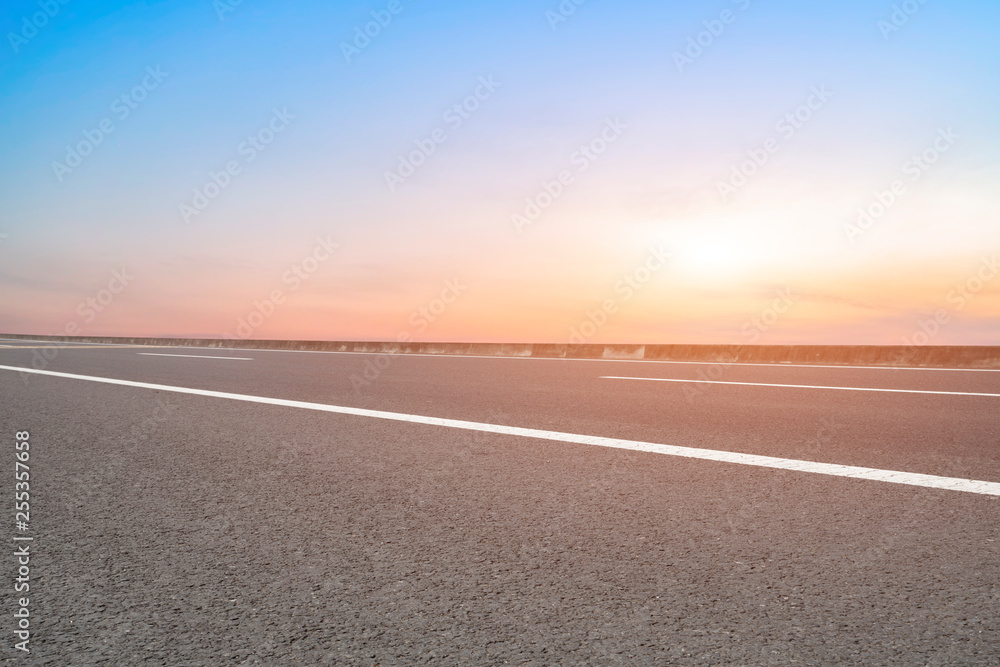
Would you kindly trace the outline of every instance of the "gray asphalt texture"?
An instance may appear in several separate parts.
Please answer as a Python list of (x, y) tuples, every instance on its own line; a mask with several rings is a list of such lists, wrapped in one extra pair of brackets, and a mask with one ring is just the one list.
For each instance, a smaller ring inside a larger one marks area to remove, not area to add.
[[(32, 654), (13, 651), (14, 591), (4, 586), (4, 657), (12, 664), (290, 665), (851, 664), (939, 665), (1000, 663), (1000, 498), (600, 448), (0, 371), (1, 422), (12, 472), (14, 431), (30, 430), (32, 483)], [(689, 399), (681, 384), (601, 380), (602, 375), (694, 378), (707, 366), (554, 360), (410, 357), (234, 351), (243, 361), (138, 356), (134, 348), (61, 349), (46, 370), (775, 456), (1000, 481), (1000, 398), (899, 394), (713, 385)], [(735, 366), (721, 369), (720, 380), (1000, 392), (1000, 373)], [(0, 348), (0, 365), (30, 366), (32, 350)], [(146, 350), (151, 352), (227, 356), (223, 350)], [(385, 365), (364, 387), (350, 381), (376, 365)], [(7, 474), (2, 491), (13, 500), (13, 474)]]

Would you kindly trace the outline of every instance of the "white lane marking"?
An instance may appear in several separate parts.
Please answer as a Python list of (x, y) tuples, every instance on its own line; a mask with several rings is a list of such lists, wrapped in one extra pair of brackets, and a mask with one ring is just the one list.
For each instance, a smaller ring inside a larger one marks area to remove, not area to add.
[(11, 341), (20, 343), (27, 342), (48, 342), (52, 343), (65, 342), (63, 341), (55, 341), (39, 339), (21, 338), (12, 338), (0, 337), (0, 340), (5, 341)]
[[(149, 345), (156, 348), (173, 347), (180, 349), (192, 349), (267, 352), (327, 354), (355, 355), (433, 357), (482, 359), (551, 361), (668, 364), (734, 366), (760, 366), (767, 367), (845, 369), (868, 370), (902, 370), (964, 372), (1000, 372), (1000, 368), (952, 368), (930, 367), (879, 366), (803, 364), (795, 364), (788, 362), (769, 363), (749, 362), (663, 360), (649, 359), (577, 358), (520, 356), (512, 355), (477, 355), (455, 354), (389, 352), (338, 351), (334, 350), (298, 350), (263, 348), (233, 348), (221, 346), (193, 346)], [(96, 345), (121, 346), (113, 343), (93, 343)], [(0, 339), (1, 340), (28, 340), (26, 339)], [(52, 342), (36, 340), (35, 342)]]
[[(816, 368), (878, 370), (907, 370), (963, 372), (1000, 372), (1000, 368), (950, 368), (928, 367), (872, 366), (803, 364), (793, 364), (788, 362), (768, 363), (746, 362), (697, 361), (639, 359), (587, 358), (539, 357), (507, 355), (478, 355), (419, 353), (369, 352), (316, 350), (288, 350), (257, 348), (234, 348), (266, 352), (291, 352), (325, 354), (400, 356), (494, 359), (577, 362), (591, 362), (665, 364), (738, 366), (753, 366), (795, 368)], [(220, 349), (207, 347), (202, 349)]]
[(992, 397), (1000, 397), (998, 393), (957, 392), (953, 391), (880, 388), (806, 385), (747, 382), (664, 378), (635, 377), (601, 376), (601, 379), (631, 380), (667, 382), (754, 386), (771, 387), (816, 389), (902, 393), (948, 395)]
[[(2, 340), (10, 342), (25, 343), (42, 343), (47, 345), (62, 346), (72, 346), (76, 345), (95, 346), (124, 347), (135, 347), (146, 346), (141, 344), (113, 343), (100, 343), (88, 341), (58, 341), (39, 339), (22, 339), (0, 338)], [(162, 347), (168, 347), (163, 345), (147, 345), (151, 348)]]
[(135, 354), (146, 356), (184, 357), (189, 358), (219, 359), (228, 360), (253, 360), (252, 358), (236, 357), (209, 356), (205, 355), (167, 354), (169, 353), (137, 353)]
[(598, 436), (593, 436), (400, 413), (199, 389), (0, 365), (0, 370), (4, 370), (132, 387), (335, 413), (514, 436), (645, 452), (696, 459), (884, 482), (973, 493), (983, 495), (1000, 496), (1000, 483), (932, 475), (774, 457), (629, 440)]

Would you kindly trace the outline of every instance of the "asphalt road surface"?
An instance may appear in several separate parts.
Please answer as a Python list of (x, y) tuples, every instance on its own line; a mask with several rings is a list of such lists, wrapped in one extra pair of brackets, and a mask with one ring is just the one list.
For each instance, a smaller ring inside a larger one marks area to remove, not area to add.
[[(44, 348), (25, 341), (0, 341), (0, 429), (7, 446), (3, 491), (10, 514), (3, 610), (3, 656), (12, 664), (316, 665), (803, 664), (996, 665), (1000, 654), (1000, 372), (419, 356), (77, 345)], [(15, 435), (30, 431), (30, 527), (15, 528)], [(15, 593), (16, 549), (30, 544), (30, 593)], [(21, 595), (30, 597), (30, 654), (15, 648)], [(870, 479), (853, 467), (877, 469)]]

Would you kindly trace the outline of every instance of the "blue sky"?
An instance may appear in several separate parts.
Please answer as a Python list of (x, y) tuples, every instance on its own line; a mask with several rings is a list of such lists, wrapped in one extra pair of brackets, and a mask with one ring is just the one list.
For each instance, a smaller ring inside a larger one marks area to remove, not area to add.
[[(15, 38), (46, 3), (13, 2), (4, 7), (0, 94), (5, 205), (1, 212), (0, 329), (57, 333), (83, 296), (96, 292), (115, 267), (132, 266), (140, 277), (94, 324), (93, 333), (223, 335), (323, 235), (334, 234), (343, 252), (254, 334), (259, 337), (392, 338), (447, 279), (460, 276), (471, 286), (425, 338), (560, 340), (654, 244), (667, 244), (678, 258), (594, 339), (660, 342), (731, 341), (777, 289), (792, 286), (803, 295), (798, 307), (768, 332), (773, 342), (898, 342), (938, 308), (955, 282), (967, 280), (996, 246), (999, 54), (995, 39), (1000, 7), (989, 2), (914, 3), (898, 30), (884, 32), (895, 11), (892, 2), (585, 2), (552, 27), (560, 2), (399, 2), (400, 12), (349, 63), (342, 48), (390, 2), (286, 3), (246, 0), (219, 15), (221, 1), (124, 3), (68, 1), (24, 42)], [(613, 118), (628, 127), (529, 229), (517, 234), (510, 221)], [(843, 231), (945, 127), (960, 137), (870, 231), (852, 241)], [(721, 200), (718, 184), (776, 132), (776, 123), (805, 103), (817, 86), (831, 95), (731, 199)], [(996, 286), (988, 284), (935, 342), (996, 342)], [(448, 137), (395, 192), (386, 188), (385, 173), (439, 127)], [(234, 158), (242, 170), (209, 206), (186, 223), (178, 209)], [(52, 166), (107, 118), (115, 128), (61, 182)], [(295, 118), (249, 163), (238, 147), (266, 127), (277, 110)], [(448, 127), (442, 114), (475, 92), (482, 76), (498, 84), (458, 128)], [(148, 67), (166, 74), (123, 119), (111, 105), (147, 78)], [(700, 32), (708, 45), (679, 72), (675, 59)], [(705, 36), (725, 12), (732, 18), (718, 35)]]

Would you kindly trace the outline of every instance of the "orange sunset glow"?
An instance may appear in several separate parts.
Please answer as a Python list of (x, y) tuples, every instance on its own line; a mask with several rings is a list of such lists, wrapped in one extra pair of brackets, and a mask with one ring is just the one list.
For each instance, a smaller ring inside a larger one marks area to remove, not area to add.
[[(24, 55), (34, 67), (4, 84), (23, 104), (6, 119), (8, 204), (2, 221), (0, 326), (9, 333), (340, 340), (687, 343), (899, 343), (930, 344), (996, 344), (1000, 321), (996, 252), (1000, 238), (995, 104), (998, 88), (987, 67), (997, 55), (926, 21), (900, 31), (857, 33), (863, 5), (851, 2), (835, 20), (811, 9), (797, 20), (829, 22), (832, 33), (813, 45), (803, 42), (775, 9), (754, 7), (696, 58), (668, 45), (686, 43), (681, 20), (657, 32), (645, 25), (666, 8), (645, 7), (646, 17), (594, 8), (555, 28), (510, 8), (489, 39), (450, 31), (416, 6), (399, 35), (436, 35), (466, 55), (461, 60), (430, 52), (418, 58), (404, 57), (405, 39), (380, 41), (337, 61), (312, 57), (321, 36), (296, 33), (301, 52), (276, 55), (253, 49), (248, 32), (227, 32), (224, 40), (246, 56), (216, 61), (217, 35), (192, 40), (181, 53), (153, 40), (127, 56), (150, 69), (118, 67), (122, 54), (91, 52), (85, 41), (57, 54), (52, 44)], [(65, 58), (85, 58), (93, 72), (81, 80), (46, 76)], [(247, 11), (232, 19), (277, 34), (286, 28)], [(121, 290), (95, 303), (117, 270), (131, 277)], [(190, 11), (162, 9), (164, 34)], [(602, 33), (608, 20), (631, 26), (630, 38)], [(852, 54), (834, 62), (827, 54), (839, 44)], [(515, 31), (525, 39), (517, 49), (500, 36)], [(927, 40), (949, 48), (943, 62)], [(105, 113), (114, 133), (98, 129)], [(587, 49), (601, 33), (599, 54)]]

